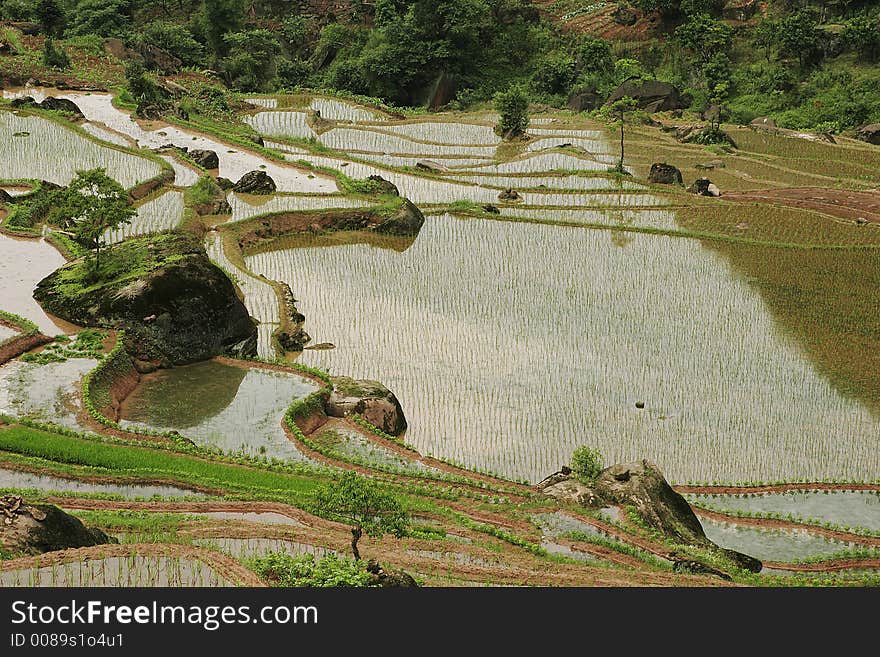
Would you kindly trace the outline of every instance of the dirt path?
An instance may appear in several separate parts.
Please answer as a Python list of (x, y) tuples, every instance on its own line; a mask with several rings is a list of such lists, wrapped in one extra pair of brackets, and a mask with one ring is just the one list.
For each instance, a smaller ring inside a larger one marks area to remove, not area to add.
[(853, 569), (880, 569), (880, 559), (876, 558), (871, 558), (867, 559), (848, 559), (832, 560), (814, 563), (802, 564), (775, 562), (768, 561), (764, 563), (765, 567), (770, 568), (795, 572), (808, 572), (813, 573), (830, 572)]
[(817, 188), (793, 188), (736, 192), (737, 191), (726, 192), (723, 197), (725, 201), (746, 202), (774, 204), (790, 207), (811, 210), (842, 220), (880, 225), (880, 191), (860, 191)]

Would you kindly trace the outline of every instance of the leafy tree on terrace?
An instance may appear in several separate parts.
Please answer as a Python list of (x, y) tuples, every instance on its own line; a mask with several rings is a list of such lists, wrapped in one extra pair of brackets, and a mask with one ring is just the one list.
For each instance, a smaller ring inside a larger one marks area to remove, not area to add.
[(496, 94), (494, 101), (495, 110), (500, 114), (498, 129), (505, 138), (514, 138), (525, 133), (530, 121), (528, 113), (528, 96), (525, 88), (520, 85), (513, 85), (507, 90)]
[(821, 34), (818, 28), (818, 16), (814, 9), (804, 9), (793, 14), (782, 18), (778, 22), (778, 30), (776, 34), (777, 41), (782, 51), (789, 56), (796, 56), (801, 68), (818, 56)]
[(185, 26), (165, 21), (151, 21), (142, 27), (136, 37), (138, 43), (157, 47), (180, 59), (184, 65), (197, 65), (203, 63), (205, 49), (203, 45), (196, 41), (192, 34)]
[(208, 44), (218, 58), (225, 56), (229, 48), (229, 43), (223, 38), (226, 34), (239, 31), (243, 23), (245, 9), (243, 0), (204, 0), (203, 9), (201, 19), (203, 23)]
[(374, 538), (381, 538), (386, 532), (402, 538), (409, 525), (409, 518), (397, 498), (381, 489), (378, 484), (351, 471), (346, 471), (340, 477), (338, 481), (324, 486), (316, 494), (316, 505), (318, 512), (329, 519), (350, 525), (352, 537), (351, 546), (354, 559), (361, 560), (357, 544), (364, 533)]
[[(626, 95), (612, 104), (610, 109), (617, 119), (620, 125), (620, 157), (617, 165), (610, 172), (629, 175), (624, 165), (625, 145), (624, 139), (625, 119), (627, 113), (637, 109), (638, 105), (634, 99)], [(575, 451), (573, 458), (579, 453), (579, 450), (588, 450), (587, 446)]]
[(119, 183), (106, 175), (106, 170), (101, 168), (78, 172), (76, 177), (66, 189), (59, 191), (54, 199), (54, 206), (49, 218), (51, 222), (72, 232), (75, 240), (87, 248), (95, 250), (95, 256), (91, 270), (97, 276), (100, 272), (100, 249), (106, 244), (104, 236), (107, 231), (129, 223), (136, 213), (130, 202), (126, 191)]

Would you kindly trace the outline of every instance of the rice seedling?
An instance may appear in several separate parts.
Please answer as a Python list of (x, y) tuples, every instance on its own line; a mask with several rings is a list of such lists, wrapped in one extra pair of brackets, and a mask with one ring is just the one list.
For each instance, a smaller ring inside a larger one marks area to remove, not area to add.
[(263, 196), (245, 195), (229, 193), (228, 200), (233, 211), (231, 221), (235, 222), (261, 215), (286, 211), (293, 211), (363, 207), (369, 203), (363, 199), (354, 198), (341, 194), (311, 195), (276, 194)]
[[(429, 217), (417, 241), (404, 253), (388, 252), (362, 245), (270, 251), (246, 257), (247, 267), (293, 286), (313, 340), (336, 344), (336, 350), (304, 353), (303, 362), (334, 372), (385, 382), (399, 396), (411, 425), (406, 439), (423, 454), (443, 456), (476, 467), (537, 481), (566, 463), (580, 436), (587, 435), (611, 463), (637, 459), (649, 454), (671, 480), (718, 480), (844, 477), (872, 479), (880, 467), (873, 439), (879, 429), (875, 415), (820, 376), (747, 280), (730, 269), (728, 261), (694, 241), (632, 234), (622, 243), (613, 234), (537, 225), (442, 217)], [(553, 400), (553, 421), (547, 422), (546, 400)], [(639, 400), (648, 402), (645, 410), (634, 407)]]
[(397, 134), (411, 139), (438, 144), (461, 145), (473, 145), (496, 146), (501, 140), (492, 126), (450, 121), (420, 121), (403, 124), (380, 124), (371, 126), (378, 130)]
[(123, 136), (93, 123), (85, 123), (81, 125), (82, 129), (91, 135), (101, 140), (118, 146), (127, 147), (131, 146), (129, 140)]
[(178, 187), (190, 187), (196, 184), (199, 179), (199, 173), (190, 167), (183, 164), (176, 158), (170, 155), (161, 155), (160, 157), (167, 162), (173, 169), (175, 174), (174, 185)]
[(242, 560), (265, 556), (274, 553), (286, 554), (294, 557), (309, 554), (319, 558), (329, 554), (338, 554), (334, 551), (321, 547), (283, 539), (253, 538), (230, 538), (222, 537), (207, 539), (195, 539), (194, 544), (223, 552), (237, 559)]
[(383, 154), (402, 154), (424, 156), (435, 156), (439, 155), (491, 157), (495, 155), (495, 146), (468, 146), (437, 144), (409, 140), (403, 137), (366, 129), (345, 127), (329, 130), (318, 137), (319, 141), (327, 147), (348, 152), (365, 152)]
[(274, 109), (278, 107), (278, 99), (274, 98), (268, 98), (253, 97), (249, 98), (244, 98), (243, 100), (248, 103), (257, 107), (260, 107), (268, 109)]
[(566, 136), (562, 137), (557, 136), (555, 137), (544, 137), (530, 141), (527, 146), (527, 151), (531, 152), (535, 152), (562, 146), (568, 146), (578, 148), (591, 154), (606, 154), (610, 153), (610, 144), (605, 140), (600, 138), (584, 139), (586, 138)]

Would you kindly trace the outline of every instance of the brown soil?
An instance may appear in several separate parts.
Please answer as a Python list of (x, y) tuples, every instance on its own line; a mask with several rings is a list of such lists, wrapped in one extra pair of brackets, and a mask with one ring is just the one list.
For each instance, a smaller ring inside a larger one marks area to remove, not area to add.
[(37, 334), (14, 337), (8, 342), (0, 346), (0, 365), (4, 364), (9, 361), (35, 348), (52, 342), (52, 339), (38, 332)]
[(853, 569), (880, 569), (880, 559), (874, 558), (867, 559), (845, 559), (831, 560), (814, 563), (804, 564), (797, 564), (777, 562), (764, 562), (765, 567), (782, 570), (798, 572), (829, 572)]
[(788, 188), (780, 189), (733, 192), (726, 192), (723, 197), (726, 201), (778, 204), (789, 207), (812, 210), (838, 219), (855, 222), (859, 220), (874, 224), (880, 224), (880, 190), (860, 191), (818, 188)]
[(880, 538), (851, 533), (798, 522), (768, 518), (752, 518), (735, 516), (708, 510), (698, 507), (692, 507), (695, 513), (699, 516), (719, 521), (757, 527), (804, 530), (814, 534), (837, 540), (856, 543), (871, 547), (880, 547)]

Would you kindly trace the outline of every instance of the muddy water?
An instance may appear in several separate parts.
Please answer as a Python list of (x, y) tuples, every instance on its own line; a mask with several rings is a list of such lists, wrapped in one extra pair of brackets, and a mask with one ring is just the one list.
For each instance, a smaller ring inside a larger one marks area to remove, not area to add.
[(37, 283), (66, 262), (59, 252), (45, 241), (18, 239), (0, 233), (0, 309), (16, 314), (35, 323), (44, 334), (51, 335), (74, 332), (76, 328), (64, 321), (49, 316), (33, 298), (32, 294)]
[(249, 455), (300, 461), (306, 459), (286, 437), (281, 424), (285, 412), (295, 400), (306, 396), (318, 388), (314, 383), (297, 375), (225, 365), (212, 361), (165, 370), (144, 377), (141, 383), (126, 400), (121, 410), (122, 424), (144, 426), (162, 430), (176, 430), (200, 444), (219, 448), (227, 452), (243, 452)]
[(724, 259), (692, 240), (633, 234), (621, 241), (616, 234), (569, 228), (431, 216), (413, 245), (402, 254), (359, 245), (277, 251), (247, 257), (249, 268), (291, 284), (313, 340), (337, 345), (334, 351), (304, 353), (305, 363), (356, 377), (382, 380), (399, 396), (411, 424), (406, 439), (423, 453), (445, 456), (463, 463), (535, 481), (558, 469), (584, 440), (599, 449), (608, 463), (651, 457), (671, 480), (728, 481), (831, 477), (873, 479), (880, 470), (880, 452), (875, 448), (880, 422), (863, 404), (842, 394), (818, 372), (797, 341), (780, 328), (757, 292)]
[(135, 484), (117, 484), (84, 482), (78, 480), (20, 471), (0, 468), (0, 488), (33, 489), (44, 491), (57, 491), (79, 493), (104, 493), (120, 495), (127, 498), (149, 498), (155, 496), (172, 497), (202, 496), (204, 494), (172, 486)]
[(76, 359), (42, 365), (15, 360), (0, 367), (0, 412), (16, 417), (24, 417), (80, 430), (89, 428), (79, 422), (77, 415), (81, 412), (81, 396), (80, 383), (82, 378), (97, 365), (96, 359)]
[(858, 547), (854, 544), (830, 539), (799, 530), (766, 529), (712, 521), (705, 518), (699, 518), (708, 538), (719, 546), (741, 552), (762, 560), (788, 562), (819, 556), (826, 556)]

